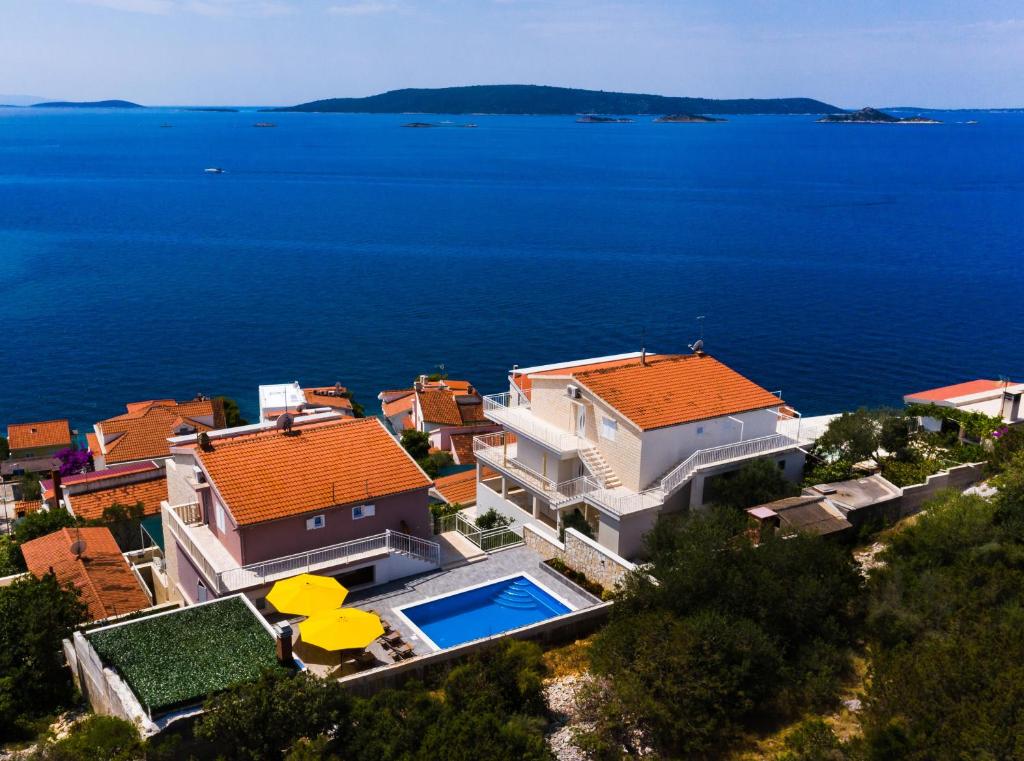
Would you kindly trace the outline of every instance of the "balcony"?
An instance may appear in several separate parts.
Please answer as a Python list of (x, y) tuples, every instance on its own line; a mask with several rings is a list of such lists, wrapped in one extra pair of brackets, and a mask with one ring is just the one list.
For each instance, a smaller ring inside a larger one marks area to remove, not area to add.
[(516, 435), (508, 432), (502, 432), (476, 436), (473, 441), (474, 453), (479, 461), (507, 476), (519, 484), (543, 497), (554, 508), (580, 502), (587, 493), (599, 487), (597, 482), (587, 476), (559, 483), (555, 482), (525, 465), (516, 459), (517, 446)]
[(483, 408), (485, 416), (512, 431), (528, 438), (556, 453), (561, 460), (575, 456), (579, 447), (579, 440), (577, 436), (543, 420), (532, 412), (529, 401), (521, 394), (505, 393), (488, 395), (483, 398)]
[(393, 553), (400, 553), (436, 566), (440, 566), (440, 548), (438, 543), (397, 532), (389, 531), (359, 539), (243, 566), (230, 555), (210, 529), (202, 523), (198, 504), (170, 506), (165, 503), (163, 507), (163, 525), (169, 528), (175, 539), (217, 594), (221, 595), (262, 586), (300, 573), (320, 571), (383, 557)]

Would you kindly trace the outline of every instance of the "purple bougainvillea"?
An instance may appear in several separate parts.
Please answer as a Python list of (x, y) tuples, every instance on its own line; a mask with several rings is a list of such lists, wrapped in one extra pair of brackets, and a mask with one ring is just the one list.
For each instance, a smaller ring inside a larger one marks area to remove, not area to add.
[(56, 453), (56, 457), (61, 463), (59, 471), (62, 476), (74, 475), (85, 472), (90, 469), (91, 463), (89, 451), (72, 448), (66, 448)]

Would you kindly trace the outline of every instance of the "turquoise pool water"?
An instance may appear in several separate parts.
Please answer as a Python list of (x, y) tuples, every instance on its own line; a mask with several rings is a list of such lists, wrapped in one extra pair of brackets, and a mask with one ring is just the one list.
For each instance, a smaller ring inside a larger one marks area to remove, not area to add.
[(532, 624), (569, 612), (570, 608), (524, 575), (520, 575), (483, 586), (472, 588), (433, 600), (403, 608), (400, 612), (427, 636), (437, 647), (442, 649)]

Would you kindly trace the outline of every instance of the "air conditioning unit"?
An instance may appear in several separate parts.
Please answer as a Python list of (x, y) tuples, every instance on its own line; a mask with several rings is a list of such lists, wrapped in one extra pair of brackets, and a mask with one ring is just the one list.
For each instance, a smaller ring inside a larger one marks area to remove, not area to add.
[(576, 385), (568, 384), (565, 389), (565, 393), (568, 398), (578, 399), (582, 396), (580, 390)]

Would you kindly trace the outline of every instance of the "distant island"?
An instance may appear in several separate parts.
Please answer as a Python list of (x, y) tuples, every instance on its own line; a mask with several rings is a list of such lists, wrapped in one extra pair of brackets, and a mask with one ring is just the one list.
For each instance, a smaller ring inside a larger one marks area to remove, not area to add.
[(546, 115), (605, 114), (632, 115), (650, 115), (694, 113), (741, 114), (816, 114), (835, 113), (842, 110), (835, 106), (809, 98), (753, 99), (723, 100), (612, 92), (534, 85), (477, 85), (471, 86), (428, 89), (401, 89), (361, 98), (332, 98), (292, 106), (263, 110), (289, 112), (381, 113)]
[(855, 112), (830, 114), (816, 120), (821, 123), (851, 123), (874, 124), (897, 124), (901, 123), (920, 124), (941, 124), (941, 121), (921, 116), (916, 116), (900, 118), (871, 107), (865, 107)]
[(587, 114), (589, 115), (583, 115), (576, 119), (577, 123), (633, 123), (634, 120), (626, 117), (612, 117)]
[(681, 113), (679, 114), (672, 114), (659, 117), (654, 120), (657, 123), (707, 123), (722, 122), (727, 121), (724, 119), (694, 114)]
[(104, 100), (102, 101), (83, 102), (61, 101), (52, 101), (33, 104), (31, 108), (107, 108), (134, 109), (146, 107), (139, 104), (123, 100)]

